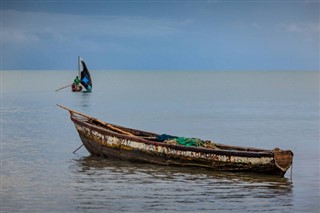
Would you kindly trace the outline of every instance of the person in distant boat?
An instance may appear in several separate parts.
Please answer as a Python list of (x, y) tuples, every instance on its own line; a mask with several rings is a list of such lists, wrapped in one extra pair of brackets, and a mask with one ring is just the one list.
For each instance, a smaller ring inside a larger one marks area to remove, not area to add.
[(73, 83), (75, 87), (75, 88), (78, 92), (80, 89), (80, 80), (77, 75), (75, 79), (74, 78), (74, 83)]

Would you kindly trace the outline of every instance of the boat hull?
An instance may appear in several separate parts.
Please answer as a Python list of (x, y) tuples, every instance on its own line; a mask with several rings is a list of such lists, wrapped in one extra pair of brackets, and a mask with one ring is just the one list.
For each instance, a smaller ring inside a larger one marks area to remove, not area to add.
[[(292, 151), (275, 150), (275, 152), (251, 152), (222, 150), (211, 150), (209, 149), (166, 144), (162, 142), (152, 142), (142, 139), (129, 136), (125, 136), (107, 131), (102, 128), (93, 126), (87, 123), (71, 118), (73, 121), (81, 139), (85, 147), (92, 155), (110, 158), (115, 158), (123, 160), (140, 161), (165, 165), (189, 166), (196, 167), (203, 167), (218, 171), (231, 171), (260, 173), (283, 176), (292, 163)], [(279, 159), (275, 159), (275, 153), (276, 152)]]
[(71, 89), (73, 93), (74, 92), (81, 92), (82, 90), (82, 86), (80, 85), (79, 84), (77, 88), (73, 83)]

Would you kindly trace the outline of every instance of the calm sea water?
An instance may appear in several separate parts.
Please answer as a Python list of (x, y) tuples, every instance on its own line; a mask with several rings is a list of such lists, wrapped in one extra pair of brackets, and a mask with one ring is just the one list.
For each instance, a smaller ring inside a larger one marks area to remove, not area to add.
[[(72, 71), (2, 71), (1, 94), (1, 212), (214, 212), (318, 212), (320, 208), (319, 125), (319, 72), (158, 72), (92, 71), (94, 85), (92, 93), (72, 93), (69, 88), (55, 93), (55, 90), (70, 83), (77, 73)], [(71, 153), (82, 144), (67, 112), (57, 107), (57, 103), (109, 122), (143, 130), (189, 137), (198, 137), (232, 145), (256, 147), (270, 149), (277, 147), (292, 150), (295, 154), (291, 178), (290, 169), (284, 178), (259, 175), (208, 171), (204, 169), (194, 169), (143, 164), (90, 157), (89, 153), (83, 148), (75, 154)]]

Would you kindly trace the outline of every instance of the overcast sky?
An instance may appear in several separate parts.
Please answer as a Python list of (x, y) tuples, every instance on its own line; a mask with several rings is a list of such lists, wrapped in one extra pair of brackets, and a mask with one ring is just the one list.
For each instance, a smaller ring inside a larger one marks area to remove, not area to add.
[(1, 70), (35, 70), (71, 70), (77, 68), (77, 60), (78, 54), (87, 62), (89, 69), (98, 70), (320, 70), (320, 45), (319, 41), (320, 29), (320, 1), (256, 1), (166, 1), (162, 0), (152, 1), (74, 1), (35, 0), (31, 1), (1, 0)]

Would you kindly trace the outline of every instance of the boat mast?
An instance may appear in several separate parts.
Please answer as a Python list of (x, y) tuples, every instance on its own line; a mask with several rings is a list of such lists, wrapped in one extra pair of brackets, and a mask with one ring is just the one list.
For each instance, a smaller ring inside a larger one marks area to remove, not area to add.
[(78, 77), (81, 78), (80, 73), (81, 66), (80, 63), (81, 63), (80, 60), (80, 56), (78, 56)]

